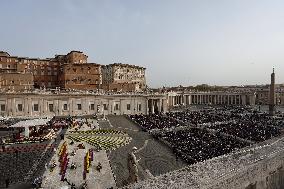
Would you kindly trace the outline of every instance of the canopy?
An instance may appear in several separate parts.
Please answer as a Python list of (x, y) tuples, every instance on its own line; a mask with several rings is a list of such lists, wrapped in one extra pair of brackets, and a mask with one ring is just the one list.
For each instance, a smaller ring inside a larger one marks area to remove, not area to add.
[(26, 127), (37, 126), (44, 125), (49, 121), (51, 120), (48, 118), (46, 119), (35, 119), (31, 120), (21, 121), (9, 127)]

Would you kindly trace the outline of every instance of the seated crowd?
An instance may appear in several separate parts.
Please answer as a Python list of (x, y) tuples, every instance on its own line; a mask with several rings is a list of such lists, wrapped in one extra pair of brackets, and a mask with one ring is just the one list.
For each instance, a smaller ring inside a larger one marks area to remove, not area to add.
[[(258, 112), (252, 109), (244, 107), (223, 107), (221, 108), (217, 108), (198, 110), (192, 111), (188, 110), (180, 112), (171, 112), (164, 114), (136, 115), (129, 116), (131, 119), (141, 126), (144, 130), (161, 129), (159, 132), (154, 134), (154, 136), (160, 138), (168, 143), (176, 154), (187, 162), (192, 163), (201, 161), (224, 154), (249, 145), (249, 141), (245, 142), (237, 137), (255, 142), (259, 142), (281, 135), (281, 126), (283, 129), (284, 123), (283, 119), (279, 119), (269, 116), (265, 113)], [(176, 128), (180, 126), (185, 126), (189, 123), (193, 127), (185, 129), (187, 130)], [(169, 132), (163, 128), (174, 128)], [(212, 133), (207, 129), (213, 129)]]
[(280, 126), (281, 121), (279, 121), (272, 119), (268, 116), (265, 114), (247, 114), (242, 116), (239, 120), (235, 120), (231, 122), (216, 124), (211, 124), (208, 128), (216, 130), (219, 132), (221, 132), (236, 136), (245, 139), (250, 140), (256, 142), (260, 142), (280, 135), (280, 128), (274, 126)]
[(168, 142), (176, 155), (184, 160), (189, 163), (193, 163), (201, 161), (225, 154), (240, 148), (242, 148), (249, 144), (245, 142), (239, 141), (233, 138), (227, 137), (217, 134), (209, 133), (208, 131), (196, 128), (192, 128), (188, 130), (183, 130), (167, 132), (163, 133), (160, 137)]
[(133, 120), (142, 127), (142, 129), (148, 130), (155, 129), (162, 129), (167, 128), (176, 127), (181, 125), (178, 121), (172, 118), (166, 116), (162, 114), (152, 114), (148, 115), (130, 115), (130, 118)]
[(193, 124), (194, 125), (208, 123), (223, 122), (236, 119), (240, 119), (242, 114), (251, 112), (252, 114), (253, 110), (243, 107), (225, 107), (227, 106), (223, 107), (207, 109), (192, 111), (188, 110), (176, 112), (167, 112), (166, 115), (173, 118), (181, 121), (185, 123)]
[(189, 110), (182, 112), (169, 112), (165, 114), (168, 116), (174, 118), (183, 122), (186, 123), (194, 124), (194, 125), (206, 123), (213, 122), (220, 122), (226, 119), (224, 114), (219, 114), (221, 113), (215, 114), (211, 113), (213, 112), (207, 111), (187, 111)]

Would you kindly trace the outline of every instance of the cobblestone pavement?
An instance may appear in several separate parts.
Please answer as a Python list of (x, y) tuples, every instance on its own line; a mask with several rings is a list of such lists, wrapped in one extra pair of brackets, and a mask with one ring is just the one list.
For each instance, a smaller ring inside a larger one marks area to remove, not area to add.
[[(90, 171), (87, 174), (86, 181), (89, 188), (94, 189), (105, 189), (111, 187), (115, 187), (115, 183), (109, 162), (106, 151), (102, 150), (99, 152), (94, 152), (94, 159), (91, 163)], [(93, 147), (84, 142), (86, 149), (78, 149), (75, 156), (67, 155), (70, 160), (68, 165), (69, 167), (73, 161), (77, 165), (77, 169), (73, 170), (67, 167), (66, 175), (65, 177), (69, 183), (74, 183), (76, 187), (81, 186), (84, 181), (83, 178), (83, 160), (86, 153), (88, 149)], [(68, 186), (68, 183), (61, 181), (61, 175), (59, 175), (60, 170), (59, 166), (58, 157), (58, 149), (52, 158), (51, 163), (54, 159), (57, 163), (57, 166), (51, 173), (48, 167), (43, 175), (44, 177), (43, 184), (43, 188), (56, 189), (64, 186)], [(79, 143), (75, 142), (72, 146), (68, 144), (72, 141), (66, 138), (59, 146), (60, 147), (64, 141), (67, 141), (68, 147), (68, 153), (70, 153), (77, 147)], [(96, 170), (96, 167), (100, 161), (102, 168), (100, 172)], [(86, 128), (82, 128), (82, 130), (87, 130)]]
[(128, 177), (127, 158), (127, 154), (131, 151), (132, 147), (136, 146), (139, 152), (136, 155), (138, 159), (142, 158), (139, 162), (139, 179), (142, 180), (148, 177), (149, 173), (155, 176), (169, 172), (174, 170), (179, 169), (187, 165), (187, 164), (179, 159), (177, 160), (175, 156), (170, 148), (154, 138), (146, 132), (141, 131), (139, 127), (134, 123), (123, 116), (108, 116), (109, 121), (113, 127), (110, 127), (108, 121), (99, 121), (100, 128), (111, 128), (124, 131), (129, 134), (132, 139), (131, 143), (127, 145), (110, 152), (109, 155), (112, 168), (114, 172), (116, 178), (117, 186), (120, 187), (123, 185), (123, 181), (127, 179)]

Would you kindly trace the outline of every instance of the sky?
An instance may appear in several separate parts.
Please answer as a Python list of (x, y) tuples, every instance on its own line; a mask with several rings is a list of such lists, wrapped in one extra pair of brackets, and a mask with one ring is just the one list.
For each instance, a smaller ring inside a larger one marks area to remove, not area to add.
[(1, 28), (0, 33), (0, 50), (7, 51), (12, 55), (39, 58), (53, 57), (57, 54), (66, 54), (72, 50), (79, 50), (88, 55), (88, 62), (93, 62), (101, 64), (109, 64), (118, 62), (146, 67), (146, 80), (150, 87), (174, 86), (181, 85), (185, 86), (202, 84), (217, 85), (243, 85), (266, 84), (270, 82), (270, 73), (275, 66), (276, 78), (276, 83), (284, 83), (284, 0), (278, 0), (47, 0), (1, 0), (0, 7)]

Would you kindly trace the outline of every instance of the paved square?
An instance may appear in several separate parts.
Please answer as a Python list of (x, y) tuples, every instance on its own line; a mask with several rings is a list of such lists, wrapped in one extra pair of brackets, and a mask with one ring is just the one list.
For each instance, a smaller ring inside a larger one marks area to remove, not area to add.
[[(91, 161), (90, 171), (86, 176), (86, 182), (89, 188), (94, 189), (104, 189), (112, 187), (115, 188), (116, 186), (112, 171), (109, 162), (106, 151), (101, 149), (100, 152), (94, 151), (93, 156), (93, 161)], [(81, 186), (84, 182), (83, 178), (84, 162), (84, 157), (89, 149), (94, 147), (84, 142), (76, 142), (72, 145), (68, 144), (72, 141), (67, 139), (65, 135), (65, 140), (60, 141), (59, 149), (64, 142), (67, 141), (67, 149), (69, 161), (66, 172), (65, 177), (69, 183), (73, 183), (77, 187)], [(68, 183), (61, 181), (60, 169), (58, 160), (59, 158), (58, 154), (59, 148), (54, 155), (43, 176), (43, 180), (42, 187), (45, 188), (55, 189), (60, 188), (64, 186), (68, 186)], [(49, 168), (53, 161), (54, 159), (57, 165), (51, 173), (50, 168)], [(78, 149), (78, 144), (83, 143), (86, 149)], [(77, 167), (76, 169), (70, 169), (71, 163), (75, 163)], [(96, 167), (100, 161), (102, 168), (99, 172)], [(76, 154), (73, 156), (70, 155), (74, 149), (77, 149)], [(86, 125), (85, 124), (81, 130), (87, 130)], [(68, 188), (71, 188), (70, 184)], [(68, 132), (65, 134), (68, 135)]]

